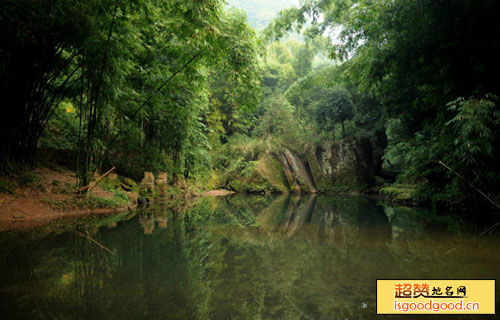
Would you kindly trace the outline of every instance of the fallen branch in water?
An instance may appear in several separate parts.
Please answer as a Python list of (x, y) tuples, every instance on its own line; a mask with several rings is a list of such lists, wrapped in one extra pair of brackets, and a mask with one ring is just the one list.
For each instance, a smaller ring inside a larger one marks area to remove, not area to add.
[(112, 167), (111, 169), (98, 178), (98, 179), (91, 183), (86, 186), (77, 189), (77, 194), (80, 194), (84, 192), (89, 192), (105, 177), (111, 173), (115, 170), (115, 167)]
[(111, 254), (111, 255), (115, 255), (113, 254), (115, 253), (108, 248), (99, 242), (88, 235), (81, 232), (78, 232), (78, 235), (96, 244), (104, 250)]

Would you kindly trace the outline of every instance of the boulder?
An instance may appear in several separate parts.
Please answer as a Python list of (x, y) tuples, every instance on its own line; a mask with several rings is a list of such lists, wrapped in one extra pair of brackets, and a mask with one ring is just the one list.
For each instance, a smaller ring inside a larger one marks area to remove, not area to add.
[(135, 181), (129, 178), (123, 178), (122, 183), (123, 181), (123, 184), (128, 186), (132, 188), (136, 186), (138, 184)]
[(235, 192), (234, 191), (224, 190), (220, 189), (222, 190), (211, 190), (203, 193), (202, 196), (211, 197), (221, 197), (235, 194)]
[(120, 183), (122, 184), (120, 185), (123, 190), (127, 191), (131, 192), (129, 191), (132, 191), (133, 188), (130, 186), (124, 183)]
[(333, 187), (347, 187), (352, 190), (360, 191), (375, 185), (375, 165), (373, 151), (373, 145), (369, 139), (362, 137), (354, 137), (336, 141), (326, 141), (315, 147), (310, 147), (306, 154), (313, 179), (317, 182), (319, 189), (326, 190)]
[(248, 161), (244, 169), (228, 181), (227, 187), (237, 192), (250, 193), (272, 194), (273, 193), (283, 193), (288, 192), (288, 185), (284, 175), (282, 166), (279, 162), (268, 155), (263, 155), (256, 161)]
[(375, 185), (375, 172), (377, 163), (374, 158), (373, 144), (368, 138), (356, 137), (335, 141), (325, 141), (315, 146), (308, 146), (300, 154), (287, 148), (273, 154), (266, 153), (259, 156), (257, 161), (246, 161), (238, 171), (233, 171), (218, 187), (224, 187), (237, 192), (252, 193), (285, 193), (290, 192), (297, 194), (324, 192), (357, 192), (362, 191)]
[(274, 159), (269, 156), (264, 156), (259, 159), (256, 166), (256, 170), (261, 177), (266, 180), (273, 190), (278, 191), (284, 193), (288, 192), (289, 188), (286, 177), (285, 177), (282, 166), (280, 162)]

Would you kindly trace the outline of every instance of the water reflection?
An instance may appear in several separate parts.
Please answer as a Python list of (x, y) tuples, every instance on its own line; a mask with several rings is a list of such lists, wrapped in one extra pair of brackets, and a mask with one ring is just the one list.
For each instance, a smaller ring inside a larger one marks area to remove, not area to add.
[(145, 235), (151, 235), (155, 228), (155, 221), (158, 225), (158, 228), (162, 229), (166, 229), (168, 225), (168, 207), (164, 204), (162, 205), (154, 206), (153, 208), (147, 207), (148, 208), (143, 208), (138, 211), (138, 217), (139, 223), (142, 227)]
[[(423, 210), (381, 206), (371, 199), (346, 197), (269, 198), (236, 196), (230, 199), (203, 199), (175, 208), (164, 205), (148, 208), (128, 214), (72, 224), (48, 231), (37, 230), (27, 234), (19, 233), (0, 233), (0, 314), (7, 319), (369, 319), (375, 318), (375, 280), (379, 278), (497, 278), (500, 259), (494, 255), (500, 247), (499, 235), (465, 242), (476, 231), (454, 217), (450, 218)], [(460, 250), (449, 250), (460, 243)]]

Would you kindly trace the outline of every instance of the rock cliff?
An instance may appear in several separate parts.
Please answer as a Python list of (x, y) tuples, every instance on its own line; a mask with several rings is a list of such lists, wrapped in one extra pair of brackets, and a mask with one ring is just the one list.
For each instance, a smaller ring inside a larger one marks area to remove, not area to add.
[(259, 193), (283, 193), (290, 192), (298, 194), (305, 193), (312, 194), (320, 192), (351, 191), (360, 192), (374, 185), (377, 160), (374, 155), (373, 144), (367, 138), (357, 137), (334, 141), (324, 141), (318, 145), (308, 146), (301, 153), (295, 152), (288, 148), (283, 148), (279, 153), (260, 155), (258, 161), (249, 161), (246, 169), (228, 182), (228, 188), (238, 192)]
[(357, 137), (334, 141), (325, 141), (315, 146), (308, 146), (302, 155), (295, 154), (288, 149), (285, 149), (280, 156), (284, 172), (289, 184), (291, 191), (306, 193), (312, 193), (344, 190), (357, 191), (361, 191), (374, 185), (375, 181), (375, 168), (377, 161), (374, 157), (373, 147), (371, 141), (362, 137)]

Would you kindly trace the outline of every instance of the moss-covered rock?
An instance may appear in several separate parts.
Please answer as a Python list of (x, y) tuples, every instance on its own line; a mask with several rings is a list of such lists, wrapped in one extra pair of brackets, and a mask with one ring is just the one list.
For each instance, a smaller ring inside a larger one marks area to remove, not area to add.
[(247, 193), (280, 193), (287, 192), (288, 188), (281, 164), (277, 161), (267, 156), (265, 156), (256, 161), (250, 161), (246, 163), (246, 167), (230, 181), (228, 183), (228, 187), (236, 192)]
[(301, 153), (285, 147), (276, 147), (271, 156), (270, 152), (262, 152), (253, 160), (240, 157), (225, 165), (224, 170), (212, 175), (211, 184), (216, 188), (224, 188), (233, 190), (237, 192), (254, 193), (283, 193), (290, 192), (298, 194), (303, 193), (316, 193), (317, 191), (350, 193), (362, 191), (375, 185), (375, 164), (372, 144), (367, 138), (358, 137), (335, 141), (326, 141), (316, 146), (308, 146)]
[(331, 180), (328, 174), (324, 173), (324, 169), (321, 165), (322, 161), (322, 154), (323, 148), (318, 148), (311, 146), (307, 146), (305, 152), (306, 159), (309, 166), (312, 177), (319, 191), (324, 191), (329, 188), (332, 184)]
[(132, 191), (133, 189), (134, 188), (130, 186), (123, 183), (120, 185), (123, 190), (128, 191)]
[(122, 181), (123, 184), (132, 188), (136, 186), (138, 184), (135, 181), (129, 178), (123, 178)]
[(338, 186), (347, 187), (354, 191), (360, 191), (375, 185), (375, 168), (373, 150), (371, 141), (366, 138), (360, 137), (354, 137), (336, 141), (326, 141), (315, 147), (310, 147), (306, 153), (309, 166), (313, 177), (321, 191), (329, 190), (334, 186)]
[(385, 187), (380, 189), (380, 194), (391, 200), (401, 202), (411, 202), (414, 200), (416, 189), (414, 186), (406, 185), (400, 185), (396, 184), (391, 186)]
[(123, 184), (120, 180), (116, 179), (112, 179), (108, 177), (106, 177), (98, 184), (102, 187), (107, 190), (120, 188)]
[(285, 193), (289, 191), (288, 184), (284, 172), (282, 164), (278, 161), (268, 156), (259, 159), (257, 164), (256, 169), (260, 176), (266, 180), (272, 187), (282, 193)]

